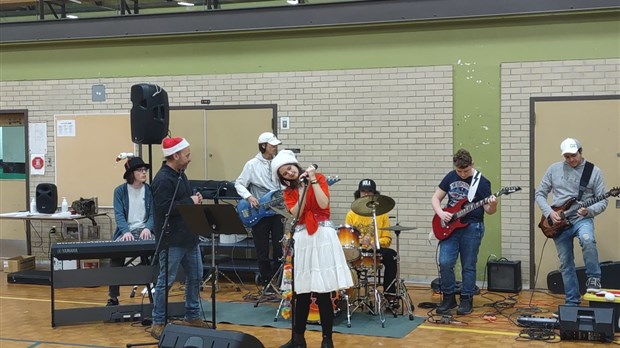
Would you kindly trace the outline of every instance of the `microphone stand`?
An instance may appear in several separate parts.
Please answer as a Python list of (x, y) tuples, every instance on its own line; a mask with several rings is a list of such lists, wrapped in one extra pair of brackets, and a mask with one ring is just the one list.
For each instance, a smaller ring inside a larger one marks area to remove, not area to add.
[(296, 313), (296, 303), (295, 280), (295, 265), (294, 258), (295, 260), (294, 247), (294, 237), (295, 229), (298, 224), (301, 212), (301, 206), (304, 201), (308, 186), (306, 180), (302, 194), (298, 202), (298, 211), (295, 217), (291, 223), (291, 231), (290, 229), (291, 237), (289, 242), (289, 246), (292, 250), (291, 265), (293, 271), (291, 275), (291, 289), (292, 293), (291, 302), (291, 323), (292, 327), (291, 334), (291, 343), (294, 336), (294, 330), (296, 322), (295, 311)]
[[(165, 255), (164, 268), (165, 266), (164, 275), (165, 280), (164, 299), (164, 326), (168, 320), (168, 302), (169, 288), (168, 284), (169, 248), (169, 241), (170, 231), (168, 225), (170, 214), (174, 205), (176, 195), (183, 176), (184, 170), (180, 169), (175, 189), (162, 226), (162, 233), (161, 238), (158, 239), (154, 255), (151, 261), (151, 266), (154, 267), (158, 259), (157, 255), (162, 251), (161, 247), (164, 246), (163, 250)], [(137, 346), (142, 346), (151, 345), (154, 343), (143, 343), (133, 344), (127, 343), (126, 348)], [(166, 241), (162, 243), (163, 240), (167, 240)]]

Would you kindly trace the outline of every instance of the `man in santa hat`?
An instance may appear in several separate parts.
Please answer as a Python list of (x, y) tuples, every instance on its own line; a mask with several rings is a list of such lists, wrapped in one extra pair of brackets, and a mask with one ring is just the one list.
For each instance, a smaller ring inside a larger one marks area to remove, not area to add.
[[(202, 260), (198, 236), (190, 232), (175, 207), (180, 204), (202, 204), (202, 197), (200, 193), (193, 194), (187, 178), (184, 172), (190, 162), (190, 145), (185, 138), (164, 138), (162, 148), (165, 161), (153, 180), (152, 187), (154, 206), (154, 231), (156, 239), (167, 238), (162, 243), (168, 243), (168, 267), (166, 280), (166, 254), (165, 250), (159, 250), (159, 273), (155, 289), (154, 302), (152, 314), (153, 320), (151, 334), (154, 338), (159, 339), (166, 323), (165, 310), (165, 291), (166, 281), (169, 288), (176, 278), (179, 265), (182, 265), (186, 275), (185, 284), (185, 304), (186, 312), (183, 324), (196, 327), (208, 327), (202, 318), (200, 308), (200, 284), (203, 272)], [(172, 205), (167, 226), (163, 226), (168, 210)], [(169, 234), (162, 234), (164, 227)]]

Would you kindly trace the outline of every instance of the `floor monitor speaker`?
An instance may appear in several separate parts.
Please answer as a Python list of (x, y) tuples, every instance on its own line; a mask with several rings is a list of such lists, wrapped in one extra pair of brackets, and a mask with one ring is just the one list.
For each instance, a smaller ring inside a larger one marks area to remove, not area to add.
[(521, 261), (512, 261), (505, 260), (501, 261), (489, 261), (487, 265), (488, 291), (495, 292), (500, 292), (519, 293), (522, 289)]
[(161, 144), (162, 140), (167, 135), (169, 127), (169, 104), (167, 92), (158, 85), (148, 84), (136, 84), (131, 87), (131, 99), (132, 103), (131, 116), (131, 133), (132, 141), (137, 144)]
[(578, 340), (595, 341), (612, 342), (614, 339), (613, 308), (597, 308), (589, 307), (567, 306), (563, 305), (559, 306), (560, 336), (561, 340)]
[(52, 214), (56, 212), (58, 205), (58, 197), (57, 188), (55, 184), (47, 183), (42, 183), (37, 185), (35, 193), (35, 200), (36, 204), (37, 212), (45, 214)]
[(160, 348), (250, 348), (265, 348), (263, 344), (255, 337), (244, 333), (233, 331), (190, 327), (172, 324), (168, 324), (165, 328), (160, 338), (159, 345)]

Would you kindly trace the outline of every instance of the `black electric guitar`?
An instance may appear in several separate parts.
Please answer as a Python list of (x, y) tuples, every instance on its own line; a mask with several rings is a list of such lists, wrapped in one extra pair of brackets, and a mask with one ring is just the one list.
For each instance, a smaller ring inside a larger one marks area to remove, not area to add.
[(559, 213), (562, 218), (561, 222), (554, 223), (550, 217), (542, 216), (541, 220), (538, 226), (546, 237), (551, 238), (558, 236), (563, 230), (571, 225), (567, 218), (576, 215), (578, 210), (592, 205), (611, 196), (616, 197), (620, 194), (620, 187), (614, 187), (608, 192), (579, 203), (576, 198), (572, 198), (560, 206), (556, 207), (552, 206), (553, 210)]
[[(273, 190), (264, 195), (259, 199), (259, 203), (257, 207), (252, 207), (247, 199), (240, 200), (237, 205), (237, 212), (244, 226), (250, 228), (257, 224), (262, 218), (275, 215), (279, 213), (278, 211), (287, 210), (284, 206), (283, 190)], [(326, 178), (327, 184), (330, 186), (341, 180), (339, 177), (331, 177)]]

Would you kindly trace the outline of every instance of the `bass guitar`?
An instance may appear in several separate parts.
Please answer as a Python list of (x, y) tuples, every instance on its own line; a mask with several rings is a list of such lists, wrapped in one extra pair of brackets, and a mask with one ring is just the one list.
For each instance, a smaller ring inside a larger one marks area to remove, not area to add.
[[(446, 239), (451, 236), (454, 230), (465, 227), (469, 224), (463, 223), (459, 220), (464, 216), (487, 203), (491, 196), (477, 202), (468, 204), (467, 198), (461, 199), (455, 206), (442, 209), (445, 211), (453, 214), (451, 220), (447, 222), (442, 221), (437, 214), (433, 217), (432, 226), (433, 231), (436, 238), (441, 241)], [(498, 191), (495, 195), (497, 197), (510, 194), (521, 190), (521, 187), (517, 186), (512, 186), (510, 187), (505, 187)]]
[(569, 227), (571, 224), (568, 220), (569, 217), (576, 215), (578, 210), (581, 208), (586, 208), (611, 196), (616, 197), (620, 194), (620, 187), (614, 187), (608, 192), (579, 203), (576, 198), (572, 198), (560, 206), (556, 207), (552, 205), (552, 209), (560, 215), (562, 219), (560, 222), (554, 223), (550, 217), (542, 216), (538, 226), (546, 237), (551, 238), (559, 236), (565, 228)]
[[(257, 224), (262, 218), (275, 215), (286, 211), (286, 208), (284, 204), (283, 191), (281, 190), (273, 190), (259, 198), (259, 203), (257, 207), (252, 207), (247, 199), (240, 200), (236, 207), (237, 212), (244, 226), (250, 228)], [(330, 186), (341, 180), (339, 177), (330, 177), (326, 179), (328, 185)]]

